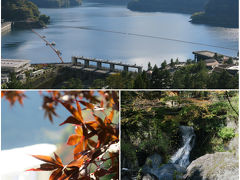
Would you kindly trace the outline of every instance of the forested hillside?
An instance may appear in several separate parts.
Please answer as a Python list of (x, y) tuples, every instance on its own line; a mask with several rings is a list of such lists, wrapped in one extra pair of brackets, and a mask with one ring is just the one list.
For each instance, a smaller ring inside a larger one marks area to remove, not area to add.
[(207, 1), (208, 0), (131, 0), (133, 1), (129, 2), (128, 7), (130, 10), (148, 12), (160, 12), (158, 11), (165, 12), (171, 12), (190, 13), (194, 13), (194, 12), (203, 10), (204, 6)]
[(238, 10), (239, 4), (238, 0), (209, 0), (209, 1), (206, 6), (204, 11), (202, 12), (195, 13), (191, 18), (193, 23), (201, 23), (213, 25), (228, 27), (233, 27), (237, 28), (239, 26), (238, 23), (239, 19)]
[(54, 8), (69, 7), (81, 5), (82, 1), (83, 0), (30, 0), (33, 2), (39, 7), (42, 8)]
[(99, 3), (103, 4), (118, 5), (126, 5), (132, 0), (84, 0), (84, 2)]
[(1, 11), (2, 9), (2, 16), (1, 18), (7, 21), (26, 21), (31, 22), (36, 26), (38, 27), (45, 26), (46, 23), (48, 23), (50, 18), (49, 17), (45, 15), (41, 15), (39, 10), (37, 6), (33, 3), (27, 0), (2, 0), (1, 4), (2, 6)]

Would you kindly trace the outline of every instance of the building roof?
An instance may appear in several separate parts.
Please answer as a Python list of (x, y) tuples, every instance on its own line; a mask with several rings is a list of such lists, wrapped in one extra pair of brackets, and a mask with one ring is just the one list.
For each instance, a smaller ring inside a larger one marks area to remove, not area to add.
[(202, 55), (203, 56), (210, 57), (214, 57), (215, 53), (216, 52), (206, 51), (193, 51), (193, 54)]
[(228, 56), (214, 52), (209, 51), (205, 50), (203, 51), (193, 51), (193, 55), (194, 54), (207, 57), (209, 58), (213, 58), (215, 55), (215, 54), (219, 56), (222, 56), (223, 58), (223, 60), (229, 60), (227, 59), (231, 58), (235, 60), (236, 60), (236, 58), (229, 56)]
[(208, 59), (204, 60), (205, 62), (206, 63), (216, 63), (217, 61), (217, 63), (219, 62), (215, 59)]
[(238, 71), (239, 70), (239, 66), (233, 66), (226, 68), (229, 70), (237, 70)]
[(219, 64), (219, 62), (217, 60), (213, 59), (208, 59), (204, 60), (204, 61), (206, 65), (206, 66), (210, 66), (210, 67), (214, 66), (218, 66)]
[(2, 67), (7, 68), (18, 68), (26, 64), (29, 64), (30, 62), (30, 60), (26, 60), (14, 59), (1, 59), (1, 67), (4, 68)]

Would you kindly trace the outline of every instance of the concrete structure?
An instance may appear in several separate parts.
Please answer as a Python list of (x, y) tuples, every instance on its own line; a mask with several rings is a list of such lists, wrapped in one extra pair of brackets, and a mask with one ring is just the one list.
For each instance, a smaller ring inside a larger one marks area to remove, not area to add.
[(226, 70), (230, 73), (235, 75), (236, 74), (239, 72), (239, 66), (230, 66), (232, 67), (228, 67)]
[(9, 76), (5, 74), (1, 74), (1, 83), (3, 84), (4, 83), (8, 83), (9, 81)]
[(35, 71), (31, 73), (31, 76), (35, 77), (43, 74), (44, 72), (44, 70), (42, 69)]
[(121, 66), (122, 66), (124, 71), (128, 71), (130, 67), (131, 68), (136, 68), (140, 74), (142, 72), (142, 68), (144, 67), (140, 66), (135, 65), (137, 64), (133, 65), (120, 63), (116, 62), (112, 62), (112, 61), (96, 59), (83, 57), (83, 56), (81, 57), (77, 56), (73, 56), (72, 59), (72, 65), (76, 66), (78, 65), (82, 65), (77, 62), (79, 61), (77, 60), (82, 60), (84, 61), (84, 65), (83, 65), (85, 68), (89, 68), (90, 66), (90, 62), (94, 62), (98, 64), (96, 65), (97, 69), (102, 69), (102, 64), (109, 64), (110, 66), (110, 71), (114, 71), (116, 70), (115, 67), (116, 65)]
[(1, 23), (1, 33), (5, 33), (6, 32), (11, 31), (12, 27), (12, 24), (14, 23), (10, 22), (5, 22)]
[(219, 62), (215, 59), (207, 59), (203, 62), (205, 62), (207, 68), (211, 70), (218, 66), (219, 64)]
[(194, 56), (194, 60), (197, 61), (199, 61), (209, 59), (215, 59), (219, 62), (222, 63), (227, 61), (231, 58), (235, 64), (239, 61), (238, 60), (237, 58), (224, 55), (214, 52), (208, 51), (195, 51), (193, 52)]
[(226, 71), (233, 75), (234, 75), (238, 73), (239, 73), (239, 67), (235, 65), (222, 64), (218, 66), (213, 69), (213, 72), (222, 73), (220, 72)]
[(2, 73), (13, 73), (13, 72), (17, 74), (18, 73), (20, 73), (24, 71), (28, 70), (28, 69), (30, 66), (30, 60), (26, 60), (12, 59), (1, 59), (1, 69)]
[(6, 83), (9, 82), (10, 74), (11, 73), (15, 73), (17, 78), (22, 80), (26, 78), (25, 74), (24, 72), (29, 69), (30, 65), (30, 60), (26, 60), (10, 59), (1, 59), (1, 81), (2, 83)]

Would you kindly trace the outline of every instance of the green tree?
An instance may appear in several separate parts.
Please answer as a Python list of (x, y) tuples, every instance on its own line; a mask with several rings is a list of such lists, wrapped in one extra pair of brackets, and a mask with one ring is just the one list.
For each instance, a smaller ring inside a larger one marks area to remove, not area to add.
[(148, 62), (148, 70), (147, 68), (148, 71), (153, 69), (152, 68), (152, 67), (150, 62)]
[(165, 69), (167, 65), (167, 64), (166, 60), (164, 60), (161, 65), (161, 69)]
[(24, 87), (20, 80), (18, 80), (15, 73), (10, 73), (10, 82), (7, 83), (7, 88), (10, 89), (23, 89)]
[(172, 68), (174, 68), (175, 64), (172, 58), (171, 57), (170, 66)]
[(138, 74), (134, 82), (134, 87), (132, 88), (137, 89), (145, 89), (146, 88), (145, 85), (144, 80), (143, 82), (142, 75), (140, 74)]
[(226, 64), (233, 64), (233, 59), (230, 57), (226, 62)]

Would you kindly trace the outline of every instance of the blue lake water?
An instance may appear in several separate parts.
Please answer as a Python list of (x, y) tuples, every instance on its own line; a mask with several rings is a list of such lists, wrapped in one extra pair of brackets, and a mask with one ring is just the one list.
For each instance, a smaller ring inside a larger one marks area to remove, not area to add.
[[(238, 29), (215, 27), (204, 25), (198, 25), (190, 23), (190, 15), (173, 13), (148, 13), (132, 12), (122, 6), (99, 6), (95, 4), (83, 4), (83, 6), (73, 8), (59, 9), (40, 9), (42, 13), (49, 15), (51, 18), (51, 24), (45, 29), (37, 29), (36, 31), (42, 35), (46, 36), (47, 40), (56, 42), (56, 48), (62, 52), (62, 56), (65, 62), (69, 62), (73, 55), (108, 59), (146, 66), (149, 61), (153, 64), (160, 65), (163, 60), (167, 60), (179, 58), (180, 61), (184, 61), (189, 58), (193, 58), (192, 51), (201, 50), (209, 50), (236, 57), (238, 48)], [(30, 30), (20, 30), (7, 33), (2, 38), (2, 58), (8, 58), (29, 59), (33, 63), (60, 62), (57, 57), (50, 48), (46, 46), (44, 42)], [(161, 37), (191, 42), (200, 43), (229, 48), (229, 49), (205, 46), (201, 45), (161, 39)]]

